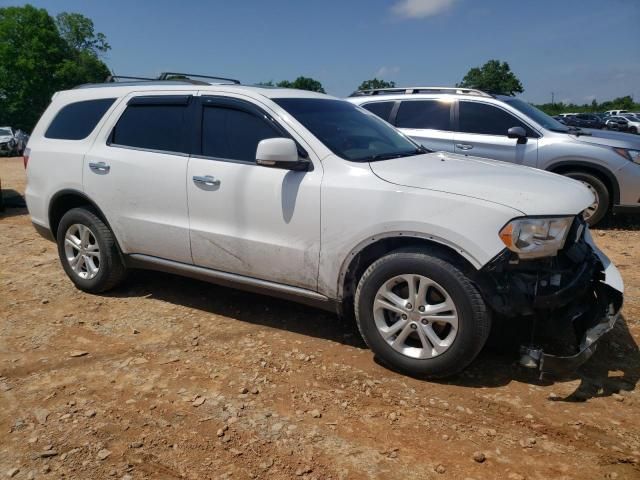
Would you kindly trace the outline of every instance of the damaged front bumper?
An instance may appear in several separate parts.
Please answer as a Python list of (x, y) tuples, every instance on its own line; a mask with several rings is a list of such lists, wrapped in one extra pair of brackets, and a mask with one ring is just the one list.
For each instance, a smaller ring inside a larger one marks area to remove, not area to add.
[(567, 243), (556, 257), (536, 260), (520, 260), (513, 252), (505, 251), (481, 270), (478, 284), (486, 301), (498, 315), (509, 321), (526, 318), (524, 325), (530, 325), (529, 331), (521, 331), (521, 365), (538, 370), (541, 377), (546, 375), (559, 376), (572, 372), (589, 359), (595, 351), (598, 340), (613, 328), (618, 318), (623, 301), (623, 283), (620, 273), (603, 252), (598, 249), (582, 219), (576, 219), (567, 238)]

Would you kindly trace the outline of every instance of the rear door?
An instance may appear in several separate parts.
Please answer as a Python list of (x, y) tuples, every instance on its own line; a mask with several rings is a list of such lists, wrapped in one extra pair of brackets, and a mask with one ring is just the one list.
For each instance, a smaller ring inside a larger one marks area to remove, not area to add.
[(155, 92), (151, 95), (132, 94), (120, 104), (106, 123), (84, 160), (83, 183), (87, 195), (99, 205), (114, 231), (124, 252), (144, 254), (191, 264), (186, 188), (185, 184), (189, 155), (189, 134), (191, 128), (193, 98), (189, 92)]
[[(457, 131), (454, 136), (454, 145), (456, 153), (494, 159), (533, 167), (537, 166), (539, 135), (530, 127), (506, 110), (495, 105), (473, 100), (462, 100), (457, 103)], [(524, 128), (527, 133), (527, 143), (518, 143), (517, 139), (507, 137), (508, 128), (517, 126)]]
[(418, 99), (414, 100), (402, 100), (397, 109), (392, 115), (391, 123), (420, 144), (431, 150), (453, 152), (454, 134), (452, 122), (453, 114), (452, 107), (455, 103), (448, 99)]

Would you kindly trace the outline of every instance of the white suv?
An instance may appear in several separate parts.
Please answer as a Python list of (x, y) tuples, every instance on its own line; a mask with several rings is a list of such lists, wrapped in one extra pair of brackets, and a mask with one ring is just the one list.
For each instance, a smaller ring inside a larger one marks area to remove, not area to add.
[(554, 332), (573, 321), (585, 339), (561, 359), (541, 350), (536, 337), (523, 348), (523, 362), (549, 373), (580, 364), (594, 351), (592, 343), (613, 326), (622, 303), (622, 280), (617, 270), (594, 245), (580, 213), (593, 202), (593, 195), (581, 183), (550, 173), (491, 160), (428, 152), (372, 113), (345, 101), (312, 92), (225, 84), (197, 84), (185, 81), (93, 85), (57, 93), (33, 132), (25, 158), (28, 181), (26, 199), (35, 229), (57, 241), (60, 260), (66, 273), (79, 289), (98, 294), (121, 283), (130, 267), (165, 271), (301, 301), (356, 318), (362, 335), (375, 354), (389, 366), (410, 374), (440, 377), (454, 374), (467, 366), (484, 346), (493, 320), (504, 319), (523, 328), (536, 315), (540, 324), (551, 321)]

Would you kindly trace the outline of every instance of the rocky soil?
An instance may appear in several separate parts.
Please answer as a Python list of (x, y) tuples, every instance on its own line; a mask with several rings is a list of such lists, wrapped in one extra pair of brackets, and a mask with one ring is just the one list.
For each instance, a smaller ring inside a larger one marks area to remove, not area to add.
[[(59, 265), (55, 245), (36, 235), (25, 209), (10, 207), (0, 216), (0, 478), (146, 479), (375, 479), (623, 479), (640, 478), (640, 398), (637, 384), (640, 373), (640, 221), (618, 217), (594, 234), (598, 243), (619, 267), (627, 285), (624, 318), (604, 341), (592, 360), (571, 378), (543, 382), (517, 365), (515, 356), (486, 349), (468, 371), (446, 382), (430, 382), (398, 375), (377, 364), (351, 324), (340, 322), (335, 316), (295, 304), (159, 273), (134, 272), (124, 286), (104, 296), (87, 295), (75, 289)], [(5, 197), (20, 194), (25, 190), (21, 159), (0, 159), (0, 176)]]

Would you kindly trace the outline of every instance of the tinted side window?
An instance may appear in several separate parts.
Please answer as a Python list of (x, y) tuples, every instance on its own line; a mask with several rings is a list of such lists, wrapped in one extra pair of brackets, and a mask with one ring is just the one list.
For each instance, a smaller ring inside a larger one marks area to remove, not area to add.
[(106, 99), (101, 99), (77, 102), (65, 106), (59, 111), (49, 126), (45, 134), (46, 138), (54, 139), (79, 140), (86, 138), (92, 131), (105, 113), (114, 102), (116, 98), (108, 98)]
[(467, 102), (463, 101), (459, 103), (459, 130), (462, 132), (480, 134), (495, 135), (506, 136), (509, 128), (516, 126), (521, 126), (526, 130), (528, 135), (533, 135), (531, 129), (510, 114), (496, 107), (490, 105), (474, 102)]
[(145, 149), (173, 152), (187, 153), (184, 125), (187, 105), (137, 104), (128, 106), (113, 130), (111, 141), (114, 144)]
[(431, 129), (448, 131), (452, 130), (450, 122), (450, 113), (451, 103), (434, 100), (417, 100), (413, 101), (403, 101), (400, 106), (396, 118), (396, 126), (400, 128), (427, 129)]
[(240, 110), (224, 107), (205, 107), (203, 111), (202, 128), (202, 155), (212, 157), (244, 161), (254, 163), (258, 144), (262, 139), (282, 137), (282, 134), (264, 120), (250, 113)]
[(373, 113), (381, 118), (386, 121), (389, 121), (390, 114), (395, 102), (376, 102), (374, 103), (369, 103), (365, 105), (362, 105), (363, 108)]

